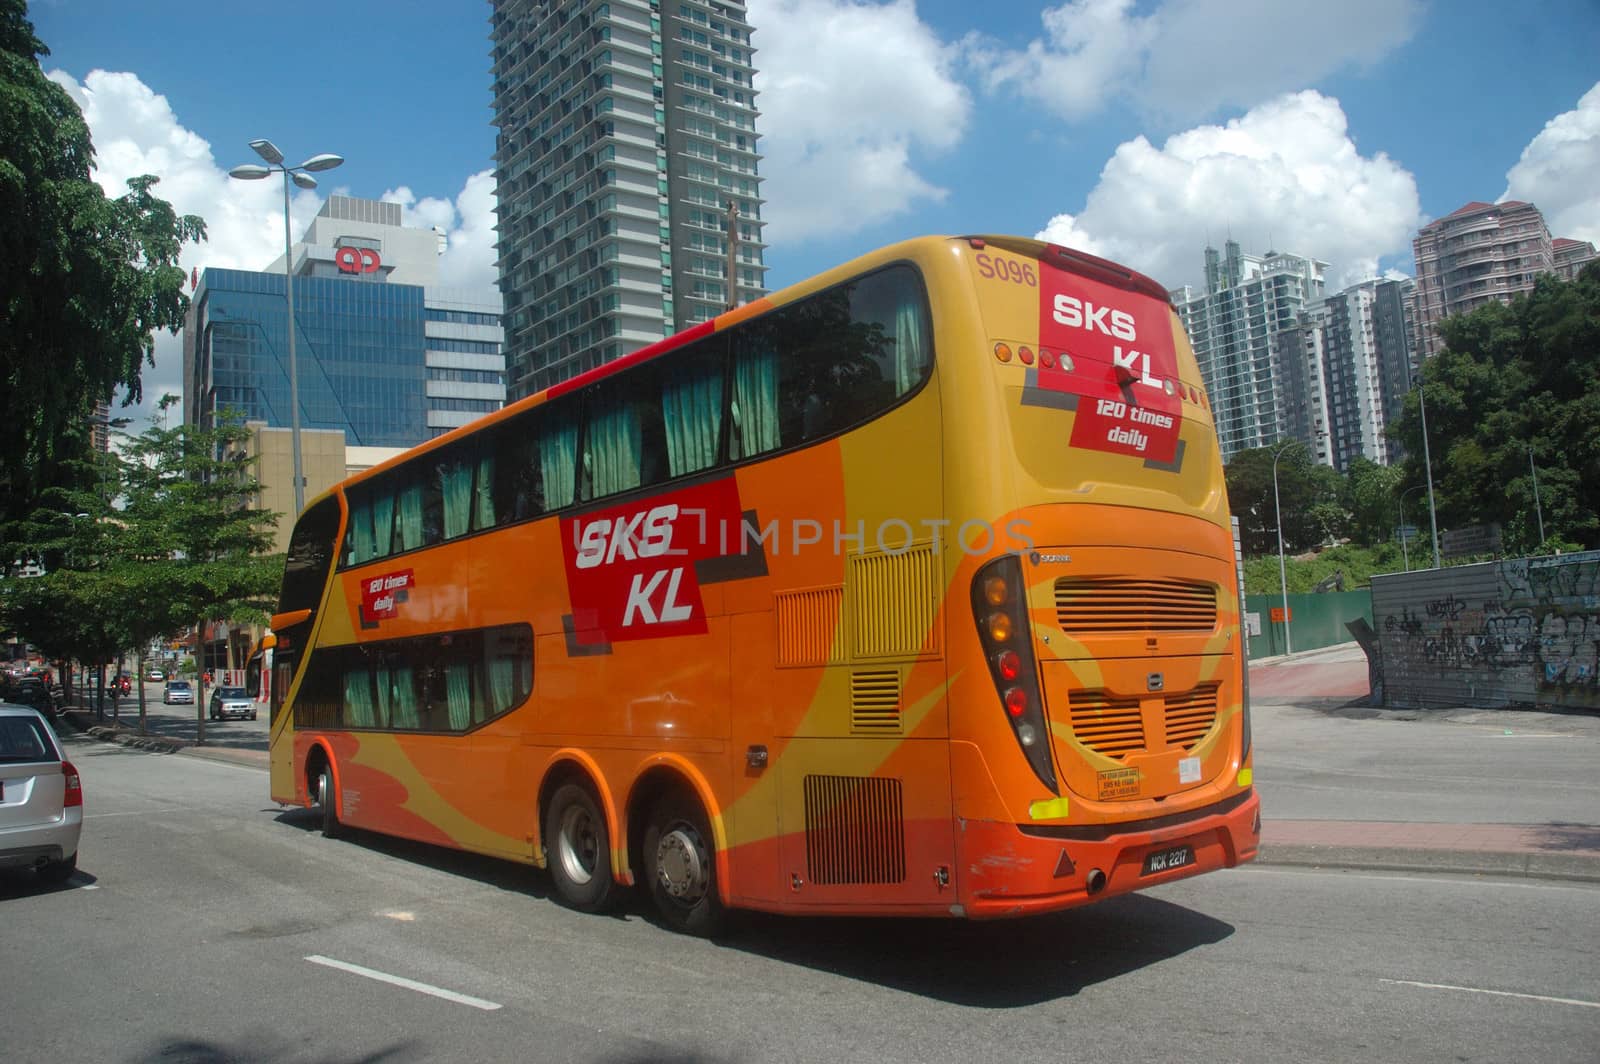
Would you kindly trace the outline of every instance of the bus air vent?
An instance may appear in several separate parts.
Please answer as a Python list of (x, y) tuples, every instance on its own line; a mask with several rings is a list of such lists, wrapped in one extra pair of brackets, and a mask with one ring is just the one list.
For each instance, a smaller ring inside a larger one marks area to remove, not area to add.
[(905, 848), (901, 780), (889, 778), (807, 775), (803, 779), (808, 877), (816, 885), (899, 883), (905, 881)]
[(1108, 577), (1104, 578), (1061, 578), (1054, 583), (1058, 626), (1067, 633), (1112, 633), (1158, 631), (1212, 631), (1217, 625), (1217, 593), (1214, 585), (1177, 580)]
[(854, 658), (906, 657), (939, 653), (939, 636), (943, 626), (934, 625), (941, 588), (937, 553), (931, 545), (911, 546), (898, 554), (876, 553), (855, 555), (850, 559), (849, 572)]
[(899, 733), (901, 726), (901, 675), (898, 669), (853, 670), (851, 677), (851, 727), (853, 731), (873, 733)]
[(1145, 745), (1140, 701), (1133, 698), (1117, 698), (1102, 690), (1075, 690), (1070, 693), (1070, 708), (1073, 734), (1079, 743), (1108, 757), (1119, 758), (1144, 749)]
[(784, 592), (775, 596), (775, 609), (777, 621), (777, 663), (779, 667), (823, 666), (838, 660), (837, 634), (840, 627), (843, 590), (842, 586), (834, 586)]
[(1218, 714), (1218, 684), (1208, 684), (1181, 694), (1168, 694), (1165, 703), (1165, 727), (1167, 743), (1192, 750), (1214, 725)]

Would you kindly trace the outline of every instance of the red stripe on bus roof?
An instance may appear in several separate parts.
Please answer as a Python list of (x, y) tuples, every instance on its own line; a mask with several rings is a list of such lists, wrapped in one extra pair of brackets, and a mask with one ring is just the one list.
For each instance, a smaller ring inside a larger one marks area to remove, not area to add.
[(601, 380), (669, 351), (712, 334), (716, 328), (716, 318), (690, 328), (569, 379), (552, 385), (545, 393), (546, 399), (553, 399)]

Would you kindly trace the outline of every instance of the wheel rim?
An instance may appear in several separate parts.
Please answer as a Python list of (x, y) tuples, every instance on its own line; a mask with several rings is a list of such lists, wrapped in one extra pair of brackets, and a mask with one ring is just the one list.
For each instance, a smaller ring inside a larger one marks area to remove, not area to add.
[(588, 810), (578, 805), (567, 807), (562, 816), (557, 842), (557, 858), (564, 876), (575, 885), (587, 885), (593, 877), (600, 858), (599, 834), (593, 818)]
[(329, 801), (329, 794), (331, 790), (331, 780), (328, 774), (324, 772), (318, 776), (318, 803), (326, 808)]
[(704, 899), (710, 884), (710, 857), (698, 832), (689, 825), (679, 824), (661, 836), (656, 849), (656, 865), (658, 881), (667, 895), (685, 907), (692, 907)]

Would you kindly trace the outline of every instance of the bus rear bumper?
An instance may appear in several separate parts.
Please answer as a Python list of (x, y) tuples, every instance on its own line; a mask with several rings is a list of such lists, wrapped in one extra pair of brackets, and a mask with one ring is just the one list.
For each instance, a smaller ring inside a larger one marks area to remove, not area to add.
[(957, 820), (958, 878), (962, 915), (976, 919), (1016, 917), (1065, 909), (1254, 860), (1258, 852), (1260, 833), (1260, 799), (1253, 789), (1184, 816), (1166, 817), (1151, 826), (1020, 825), (991, 821)]

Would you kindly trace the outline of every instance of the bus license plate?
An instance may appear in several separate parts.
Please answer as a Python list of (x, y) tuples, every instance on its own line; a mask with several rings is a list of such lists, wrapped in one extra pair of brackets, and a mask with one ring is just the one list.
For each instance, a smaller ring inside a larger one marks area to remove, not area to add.
[(1196, 862), (1193, 849), (1187, 845), (1154, 852), (1146, 856), (1141, 875), (1149, 875), (1187, 866)]

